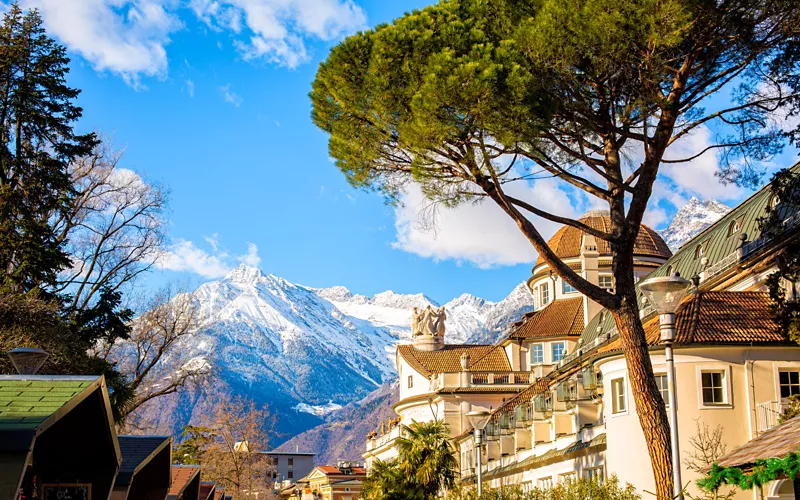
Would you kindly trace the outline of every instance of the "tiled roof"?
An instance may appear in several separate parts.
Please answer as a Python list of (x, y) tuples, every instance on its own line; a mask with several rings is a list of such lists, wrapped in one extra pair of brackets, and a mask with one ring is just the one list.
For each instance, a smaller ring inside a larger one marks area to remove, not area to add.
[[(317, 469), (327, 475), (345, 475), (339, 468), (335, 466), (324, 465), (322, 466), (317, 466)], [(358, 467), (352, 467), (352, 474), (346, 474), (349, 475), (366, 475), (366, 471), (362, 468)]]
[(171, 487), (168, 493), (168, 497), (176, 498), (179, 497), (188, 484), (200, 473), (200, 466), (182, 465), (183, 466), (173, 465), (171, 470), (172, 476), (172, 480)]
[(398, 345), (398, 352), (415, 370), (427, 377), (434, 373), (446, 373), (461, 372), (460, 356), (464, 353), (468, 353), (470, 357), (469, 370), (475, 372), (492, 372), (511, 371), (511, 367), (503, 348), (492, 345), (446, 345), (438, 351), (424, 351), (416, 349), (413, 345)]
[(118, 437), (122, 458), (122, 462), (117, 476), (115, 482), (115, 486), (120, 486), (129, 485), (133, 476), (141, 466), (146, 464), (156, 453), (169, 445), (170, 437), (166, 436), (125, 436), (123, 435)]
[(721, 458), (717, 463), (723, 467), (746, 467), (753, 464), (758, 459), (777, 458), (786, 456), (791, 452), (797, 451), (800, 446), (800, 417), (795, 417), (782, 424), (765, 432), (759, 436), (744, 444)]
[(45, 376), (0, 376), (0, 431), (34, 430), (63, 406), (98, 382), (99, 377)]
[[(581, 250), (583, 231), (575, 227), (566, 225), (559, 229), (552, 238), (548, 241), (548, 245), (561, 260), (580, 256)], [(666, 259), (673, 255), (666, 244), (657, 232), (645, 225), (641, 225), (640, 229), (634, 244), (634, 255), (639, 256), (657, 257)], [(593, 228), (607, 233), (611, 232), (611, 218), (607, 215), (590, 215), (581, 218), (579, 221)], [(598, 239), (598, 254), (607, 255), (611, 254), (609, 243)], [(540, 255), (534, 267), (544, 263), (544, 259)]]
[(584, 329), (583, 297), (576, 298), (562, 299), (555, 300), (545, 307), (529, 317), (509, 335), (508, 339), (532, 339), (571, 336), (580, 336)]
[[(690, 295), (682, 302), (676, 313), (676, 344), (742, 344), (757, 343), (778, 344), (787, 342), (786, 336), (782, 334), (770, 308), (771, 300), (767, 292), (699, 292)], [(659, 344), (659, 331), (660, 325), (658, 316), (654, 316), (645, 322), (644, 327), (649, 346)], [(617, 338), (599, 350), (602, 353), (621, 349), (620, 340)]]

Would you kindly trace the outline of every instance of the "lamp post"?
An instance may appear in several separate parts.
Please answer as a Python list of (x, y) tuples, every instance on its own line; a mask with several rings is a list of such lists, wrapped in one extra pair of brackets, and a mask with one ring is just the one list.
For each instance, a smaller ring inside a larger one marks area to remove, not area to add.
[(37, 373), (50, 354), (40, 348), (29, 348), (20, 347), (9, 350), (7, 353), (19, 375), (33, 375)]
[(486, 426), (491, 415), (490, 413), (484, 410), (475, 410), (470, 412), (466, 415), (474, 430), (474, 441), (477, 453), (477, 488), (478, 496), (480, 497), (482, 493), (482, 453), (481, 451), (483, 431)]
[(676, 498), (682, 498), (682, 486), (680, 466), (680, 457), (677, 418), (676, 391), (674, 371), (674, 364), (672, 344), (675, 340), (675, 313), (680, 303), (691, 287), (691, 282), (681, 277), (677, 272), (674, 276), (657, 277), (646, 280), (638, 286), (641, 291), (659, 314), (660, 328), (660, 338), (665, 347), (665, 356), (667, 368), (668, 396), (670, 419), (670, 428), (672, 463), (673, 469), (674, 493)]

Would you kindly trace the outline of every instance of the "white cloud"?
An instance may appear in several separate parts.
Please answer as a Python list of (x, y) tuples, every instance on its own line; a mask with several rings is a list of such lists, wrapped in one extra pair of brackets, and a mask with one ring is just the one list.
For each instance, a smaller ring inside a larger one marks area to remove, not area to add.
[(243, 100), (241, 96), (231, 90), (231, 84), (227, 84), (219, 88), (226, 103), (227, 102), (232, 104), (237, 107), (239, 107)]
[(260, 59), (293, 68), (309, 59), (305, 43), (306, 39), (331, 40), (364, 27), (366, 20), (365, 12), (351, 0), (191, 0), (190, 5), (197, 16), (209, 26), (218, 30), (228, 29), (241, 37), (234, 43), (246, 59)]
[[(228, 31), (235, 35), (234, 43), (245, 59), (257, 59), (293, 68), (310, 59), (306, 45), (308, 40), (329, 41), (364, 27), (366, 23), (365, 12), (351, 0), (22, 0), (22, 8), (38, 8), (48, 32), (56, 37), (71, 50), (79, 54), (99, 72), (110, 72), (121, 76), (134, 87), (142, 87), (141, 77), (166, 77), (168, 70), (168, 47), (171, 34), (185, 27), (178, 15), (183, 12), (192, 12), (202, 21), (219, 32)], [(7, 7), (8, 0), (0, 0), (0, 6)], [(189, 94), (193, 96), (193, 86), (188, 83)]]
[(261, 263), (261, 259), (258, 253), (258, 249), (256, 244), (249, 242), (248, 245), (248, 250), (246, 254), (237, 258), (240, 262), (248, 266), (254, 267), (258, 267)]
[(195, 85), (193, 81), (191, 79), (187, 79), (185, 83), (186, 83), (187, 93), (188, 91), (189, 96), (193, 98), (194, 96), (195, 89)]
[[(430, 203), (415, 185), (403, 196), (403, 204), (395, 210), (397, 241), (393, 244), (396, 248), (425, 257), (440, 260), (452, 259), (461, 262), (466, 261), (482, 268), (533, 262), (538, 255), (530, 242), (524, 237), (514, 222), (491, 199), (475, 204), (463, 204), (453, 209), (439, 207), (431, 228), (428, 209)], [(577, 215), (573, 206), (578, 203), (559, 187), (557, 181), (548, 179), (536, 181), (532, 186), (521, 183), (505, 187), (510, 195), (529, 201), (537, 207), (561, 215), (573, 217)], [(535, 225), (545, 238), (549, 238), (558, 228), (558, 224), (532, 217)]]
[[(724, 184), (719, 177), (715, 175), (719, 170), (719, 162), (716, 150), (711, 149), (697, 158), (685, 163), (662, 163), (660, 173), (672, 180), (678, 187), (688, 193), (698, 195), (702, 200), (713, 199), (732, 199), (742, 197), (745, 193), (745, 189), (734, 184)], [(670, 146), (665, 153), (665, 160), (675, 160), (689, 158), (699, 153), (714, 143), (711, 130), (704, 126), (700, 126), (691, 133), (683, 137)]]
[(191, 241), (181, 240), (171, 246), (169, 250), (161, 254), (154, 265), (159, 268), (167, 270), (190, 272), (208, 278), (218, 278), (226, 275), (231, 267), (225, 260), (225, 255), (210, 254), (206, 251), (195, 246)]
[(98, 71), (107, 71), (120, 75), (131, 85), (139, 86), (140, 76), (166, 77), (168, 64), (166, 48), (170, 41), (169, 34), (183, 27), (178, 17), (168, 9), (178, 7), (172, 0), (84, 0), (76, 1), (54, 0), (23, 0), (22, 7), (39, 9), (49, 34), (54, 35), (70, 49), (78, 53)]
[(192, 241), (184, 240), (178, 240), (156, 259), (155, 266), (161, 269), (180, 272), (188, 272), (199, 275), (205, 278), (219, 278), (224, 276), (238, 263), (243, 263), (249, 266), (258, 267), (261, 262), (257, 246), (253, 243), (248, 243), (247, 254), (232, 257), (227, 251), (220, 247), (218, 235), (214, 234), (203, 238), (208, 244), (211, 251), (196, 246)]

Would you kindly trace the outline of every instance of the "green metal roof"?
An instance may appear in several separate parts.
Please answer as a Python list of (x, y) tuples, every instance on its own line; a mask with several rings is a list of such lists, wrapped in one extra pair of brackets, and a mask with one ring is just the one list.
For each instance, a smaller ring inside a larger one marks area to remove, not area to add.
[[(732, 268), (737, 262), (735, 252), (742, 242), (742, 236), (746, 235), (747, 242), (757, 242), (760, 235), (758, 219), (764, 216), (768, 205), (772, 198), (770, 184), (767, 184), (713, 224), (687, 242), (659, 267), (645, 278), (670, 275), (676, 272), (686, 278), (691, 278), (705, 272), (707, 276), (699, 288), (709, 279), (708, 275), (716, 269), (722, 271)], [(603, 310), (590, 320), (579, 339), (579, 346), (591, 346), (599, 333), (613, 335), (617, 331), (611, 314), (607, 310)], [(800, 174), (800, 162), (790, 169)], [(738, 223), (739, 230), (731, 231), (733, 223)], [(792, 216), (789, 212), (780, 214), (784, 217)], [(702, 245), (702, 256), (696, 250)], [(783, 207), (783, 211), (790, 210)], [(704, 264), (703, 258), (707, 259)]]
[(99, 377), (43, 376), (0, 376), (0, 432), (23, 430), (34, 430), (58, 410), (98, 381)]

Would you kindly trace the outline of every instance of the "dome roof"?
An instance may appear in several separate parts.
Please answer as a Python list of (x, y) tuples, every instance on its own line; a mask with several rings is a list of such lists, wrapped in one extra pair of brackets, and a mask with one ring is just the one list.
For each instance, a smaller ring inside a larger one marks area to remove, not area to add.
[[(580, 256), (583, 231), (575, 227), (566, 225), (559, 229), (548, 242), (549, 247), (553, 250), (557, 257), (563, 260)], [(656, 231), (643, 224), (640, 229), (634, 244), (634, 256), (651, 257), (668, 259), (672, 254), (667, 245)], [(612, 224), (608, 212), (599, 211), (586, 213), (579, 221), (593, 228), (606, 232), (610, 232)], [(598, 251), (601, 256), (611, 254), (609, 243), (598, 239)], [(537, 259), (534, 268), (546, 262), (540, 255)]]

